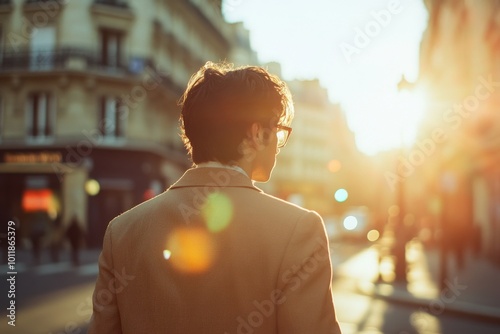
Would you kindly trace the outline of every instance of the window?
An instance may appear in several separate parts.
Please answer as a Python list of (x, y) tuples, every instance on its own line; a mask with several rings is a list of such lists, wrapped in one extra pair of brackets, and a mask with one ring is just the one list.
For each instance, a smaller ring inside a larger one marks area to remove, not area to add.
[(3, 135), (4, 115), (4, 105), (3, 98), (0, 94), (0, 142), (1, 142)]
[[(3, 43), (4, 38), (3, 35), (3, 29), (1, 25), (0, 26), (0, 64), (2, 64), (3, 56), (3, 52), (4, 48)], [(0, 2), (1, 4), (1, 0)]]
[(55, 27), (45, 26), (47, 27), (38, 27), (36, 31), (36, 38), (30, 38), (30, 68), (40, 70), (46, 69), (50, 69), (53, 67), (54, 59), (54, 54), (56, 42), (56, 32)]
[(103, 29), (101, 32), (101, 58), (100, 58), (102, 65), (110, 67), (117, 67), (121, 65), (121, 56), (123, 33), (117, 30), (113, 30)]
[(28, 96), (27, 107), (27, 129), (29, 138), (41, 139), (53, 136), (54, 132), (55, 108), (53, 95), (51, 93), (43, 92), (36, 92), (38, 93), (33, 93)]
[(125, 105), (121, 104), (118, 98), (114, 97), (107, 96), (100, 99), (100, 108), (99, 127), (102, 134), (105, 138), (120, 138), (124, 137), (124, 133), (128, 111)]

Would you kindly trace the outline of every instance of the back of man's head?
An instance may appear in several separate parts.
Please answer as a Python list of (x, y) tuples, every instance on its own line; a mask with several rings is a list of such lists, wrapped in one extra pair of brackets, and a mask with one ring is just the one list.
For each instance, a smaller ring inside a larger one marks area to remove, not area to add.
[(183, 140), (195, 164), (210, 161), (218, 161), (222, 163), (230, 163), (242, 158), (241, 145), (251, 124), (259, 123), (265, 128), (272, 128), (278, 124), (288, 125), (293, 117), (293, 108), (292, 101), (287, 85), (276, 76), (271, 74), (261, 67), (249, 66), (234, 68), (231, 64), (223, 63), (215, 64), (208, 61), (190, 80), (186, 90), (179, 103), (182, 109), (181, 116), (181, 128)]

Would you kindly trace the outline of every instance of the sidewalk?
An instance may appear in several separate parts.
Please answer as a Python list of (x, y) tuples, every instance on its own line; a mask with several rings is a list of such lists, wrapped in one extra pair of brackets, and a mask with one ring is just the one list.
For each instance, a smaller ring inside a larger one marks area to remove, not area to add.
[(407, 246), (406, 256), (407, 264), (407, 282), (394, 282), (394, 260), (387, 250), (389, 246), (385, 239), (370, 249), (372, 263), (377, 257), (380, 262), (377, 267), (378, 272), (358, 282), (358, 291), (364, 294), (398, 303), (409, 305), (434, 315), (448, 313), (466, 317), (471, 317), (477, 320), (492, 322), (500, 324), (500, 288), (498, 284), (500, 280), (500, 267), (495, 266), (483, 257), (467, 256), (465, 267), (461, 270), (456, 269), (454, 261), (449, 258), (448, 269), (448, 277), (445, 281), (444, 288), (440, 289), (438, 272), (440, 263), (439, 249), (426, 250), (419, 241), (411, 241)]
[[(65, 248), (59, 251), (59, 257), (58, 261), (55, 261), (51, 258), (50, 249), (43, 249), (40, 255), (40, 262), (36, 265), (33, 255), (29, 249), (16, 249), (15, 260), (15, 271), (19, 273), (34, 270), (43, 272), (44, 269), (52, 267), (55, 269), (59, 268), (61, 270), (66, 268), (69, 269), (73, 267), (71, 259), (71, 253), (69, 249)], [(79, 267), (83, 267), (91, 265), (97, 266), (98, 259), (101, 249), (82, 249), (79, 253)], [(8, 266), (2, 259), (0, 266), (0, 272), (5, 273), (9, 271)]]

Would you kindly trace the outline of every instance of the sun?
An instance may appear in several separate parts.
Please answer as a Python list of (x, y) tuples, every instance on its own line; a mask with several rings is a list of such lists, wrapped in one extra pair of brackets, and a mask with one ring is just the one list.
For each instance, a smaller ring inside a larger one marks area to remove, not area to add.
[(375, 103), (368, 97), (364, 102), (361, 98), (358, 102), (347, 104), (346, 114), (351, 114), (353, 120), (350, 124), (356, 134), (356, 142), (359, 149), (369, 155), (374, 155), (379, 152), (403, 147), (411, 147), (417, 137), (418, 132), (427, 109), (427, 96), (422, 90), (408, 91), (399, 91), (395, 90), (384, 93), (384, 97)]

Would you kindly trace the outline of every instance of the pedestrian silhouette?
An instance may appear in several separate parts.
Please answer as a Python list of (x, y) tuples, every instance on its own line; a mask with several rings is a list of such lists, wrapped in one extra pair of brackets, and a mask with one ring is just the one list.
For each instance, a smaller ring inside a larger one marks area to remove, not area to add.
[(35, 264), (37, 265), (40, 264), (41, 252), (41, 247), (42, 239), (46, 233), (47, 221), (47, 216), (46, 212), (42, 211), (35, 213), (31, 228), (30, 235), (32, 246), (32, 252)]
[(50, 250), (51, 256), (53, 262), (59, 262), (59, 255), (61, 240), (61, 215), (59, 214), (53, 221), (51, 232), (50, 246)]
[(66, 231), (66, 235), (70, 243), (71, 249), (71, 254), (72, 262), (74, 266), (79, 266), (79, 253), (81, 244), (81, 240), (83, 235), (83, 231), (77, 218), (75, 214), (72, 219), (68, 228)]

